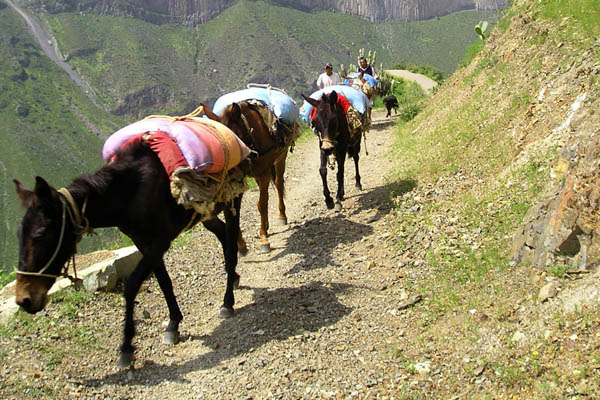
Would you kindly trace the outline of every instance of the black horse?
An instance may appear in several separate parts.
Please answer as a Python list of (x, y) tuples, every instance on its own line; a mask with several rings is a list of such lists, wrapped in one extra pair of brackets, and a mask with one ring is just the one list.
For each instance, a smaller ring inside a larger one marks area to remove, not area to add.
[(353, 157), (355, 167), (355, 187), (362, 191), (361, 178), (359, 172), (359, 156), (362, 134), (362, 129), (351, 134), (346, 114), (338, 102), (338, 94), (333, 90), (329, 95), (324, 94), (321, 99), (316, 100), (302, 94), (303, 98), (316, 109), (316, 113), (312, 125), (319, 138), (320, 157), (321, 161), (319, 170), (321, 175), (325, 200), (328, 209), (334, 208), (334, 203), (327, 185), (327, 161), (330, 156), (334, 156), (338, 166), (337, 175), (337, 181), (338, 185), (335, 206), (335, 211), (341, 211), (342, 207), (341, 203), (344, 198), (344, 166), (346, 155)]
[[(183, 317), (174, 295), (172, 283), (165, 266), (163, 256), (173, 240), (184, 230), (199, 222), (198, 214), (177, 204), (171, 194), (169, 178), (157, 155), (143, 142), (136, 142), (116, 152), (116, 160), (104, 166), (94, 174), (78, 177), (66, 188), (55, 190), (42, 177), (37, 177), (34, 191), (26, 189), (18, 180), (14, 180), (19, 198), (27, 209), (19, 228), (19, 261), (16, 279), (16, 301), (26, 312), (35, 313), (44, 308), (47, 303), (48, 291), (58, 277), (65, 275), (64, 265), (75, 252), (77, 243), (84, 231), (90, 228), (117, 227), (131, 238), (143, 257), (125, 283), (124, 296), (126, 300), (124, 334), (119, 365), (127, 368), (133, 361), (134, 347), (131, 342), (135, 334), (134, 319), (134, 301), (142, 283), (151, 273), (155, 275), (168, 305), (170, 320), (163, 337), (164, 343), (175, 344), (179, 339), (178, 327)], [(241, 195), (226, 204), (217, 204), (213, 214), (201, 221), (205, 227), (216, 235), (223, 247), (227, 277), (226, 290), (220, 316), (227, 317), (233, 315), (234, 287), (240, 280), (236, 271)], [(225, 216), (225, 223), (216, 217), (222, 210)]]

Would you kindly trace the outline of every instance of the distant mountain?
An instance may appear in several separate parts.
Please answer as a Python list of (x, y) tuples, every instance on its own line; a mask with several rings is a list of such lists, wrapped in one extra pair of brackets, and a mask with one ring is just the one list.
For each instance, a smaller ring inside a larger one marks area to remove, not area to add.
[[(178, 23), (192, 26), (209, 21), (234, 4), (237, 0), (169, 0), (165, 1), (153, 0), (56, 0), (52, 1), (30, 0), (29, 3), (52, 13), (91, 11), (109, 15), (134, 17), (153, 23)], [(272, 3), (307, 11), (330, 11), (356, 15), (364, 19), (374, 22), (378, 22), (386, 20), (417, 21), (438, 17), (465, 10), (496, 10), (507, 6), (508, 0), (349, 0), (272, 0)]]

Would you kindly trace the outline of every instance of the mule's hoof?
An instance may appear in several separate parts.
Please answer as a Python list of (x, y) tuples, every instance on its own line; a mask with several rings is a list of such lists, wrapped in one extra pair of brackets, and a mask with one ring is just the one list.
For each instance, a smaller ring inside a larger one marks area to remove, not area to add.
[(229, 308), (224, 306), (222, 306), (220, 310), (219, 317), (222, 318), (229, 318), (233, 317), (234, 313), (234, 312), (233, 308)]
[(262, 244), (260, 245), (258, 253), (261, 254), (265, 254), (270, 252), (271, 250), (270, 244), (266, 243), (268, 244)]
[(326, 205), (328, 209), (332, 209), (334, 208), (334, 204), (333, 199), (326, 199)]
[(359, 190), (362, 190), (362, 185), (360, 184), (355, 184), (355, 188)]
[(124, 353), (122, 352), (120, 356), (119, 365), (118, 363), (119, 368), (128, 368), (133, 364), (134, 360), (134, 353)]
[(179, 343), (180, 335), (178, 331), (165, 331), (163, 334), (163, 338), (162, 343), (164, 344), (171, 345), (175, 345)]
[(287, 218), (279, 218), (278, 220), (278, 224), (282, 226), (287, 225), (288, 223), (288, 222)]
[(247, 248), (239, 249), (238, 250), (238, 257), (243, 257), (247, 255), (248, 253), (248, 248), (246, 247)]
[(335, 206), (335, 212), (341, 212), (342, 208), (342, 204), (340, 203), (336, 203)]

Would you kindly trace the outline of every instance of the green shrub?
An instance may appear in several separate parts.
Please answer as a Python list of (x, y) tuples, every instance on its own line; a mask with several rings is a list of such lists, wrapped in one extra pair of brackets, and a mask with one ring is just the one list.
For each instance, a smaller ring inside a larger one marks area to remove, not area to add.
[(412, 105), (408, 105), (402, 109), (399, 113), (400, 119), (406, 122), (407, 122), (415, 118), (422, 109), (422, 108), (423, 107), (418, 104), (410, 104)]
[(463, 58), (460, 63), (460, 67), (467, 67), (476, 56), (481, 52), (484, 47), (484, 42), (480, 40), (478, 40), (468, 46), (463, 57)]

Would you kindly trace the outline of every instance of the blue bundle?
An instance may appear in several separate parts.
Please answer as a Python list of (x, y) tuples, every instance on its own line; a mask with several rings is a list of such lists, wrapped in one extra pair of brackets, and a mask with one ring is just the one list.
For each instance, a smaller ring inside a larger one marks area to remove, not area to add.
[(249, 88), (226, 94), (217, 99), (212, 110), (216, 114), (221, 116), (224, 111), (230, 104), (247, 100), (257, 100), (265, 104), (276, 117), (283, 120), (289, 124), (294, 123), (299, 115), (299, 108), (295, 101), (284, 92), (274, 88), (266, 87), (249, 87)]
[[(368, 99), (366, 95), (360, 91), (350, 86), (340, 85), (334, 85), (319, 90), (310, 95), (310, 97), (316, 100), (320, 99), (324, 94), (328, 94), (333, 91), (346, 97), (354, 109), (356, 109), (359, 113), (364, 114), (367, 109)], [(304, 101), (300, 115), (301, 119), (306, 122), (310, 122), (310, 114), (313, 106), (306, 101)]]
[[(369, 74), (363, 74), (363, 78), (362, 79), (366, 81), (369, 85), (369, 86), (373, 87), (378, 83), (378, 79), (375, 78)], [(360, 75), (359, 74), (358, 72), (355, 72), (348, 74), (348, 77), (351, 78), (356, 78)]]

